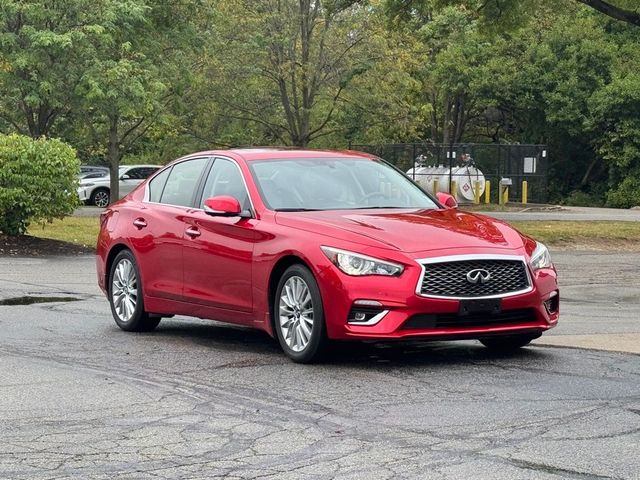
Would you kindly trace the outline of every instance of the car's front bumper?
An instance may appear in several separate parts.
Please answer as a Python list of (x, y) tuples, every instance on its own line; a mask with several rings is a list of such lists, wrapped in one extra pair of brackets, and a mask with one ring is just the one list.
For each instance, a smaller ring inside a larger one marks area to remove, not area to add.
[[(328, 337), (334, 339), (384, 340), (415, 338), (431, 339), (480, 338), (494, 335), (526, 332), (539, 333), (554, 327), (558, 323), (559, 311), (559, 301), (555, 301), (551, 310), (543, 303), (553, 297), (559, 300), (556, 271), (552, 268), (530, 272), (532, 287), (528, 292), (500, 298), (501, 315), (481, 314), (472, 317), (459, 315), (460, 299), (429, 298), (416, 293), (416, 286), (423, 275), (419, 263), (408, 266), (400, 277), (384, 277), (380, 276), (354, 277), (345, 275), (332, 265), (321, 270), (319, 281), (323, 301)], [(363, 300), (370, 302), (378, 302), (379, 306), (369, 309), (374, 314), (361, 323), (353, 321), (354, 312)]]
[(77, 190), (78, 196), (80, 200), (81, 201), (85, 202), (89, 200), (91, 193), (91, 189), (88, 187), (79, 187)]

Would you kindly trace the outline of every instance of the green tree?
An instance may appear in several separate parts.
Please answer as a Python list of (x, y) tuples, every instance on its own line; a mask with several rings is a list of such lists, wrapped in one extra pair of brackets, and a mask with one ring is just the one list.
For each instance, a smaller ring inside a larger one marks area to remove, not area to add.
[(228, 0), (219, 3), (217, 31), (212, 35), (208, 50), (213, 53), (207, 60), (206, 71), (212, 82), (209, 96), (217, 97), (217, 111), (228, 120), (254, 126), (264, 138), (273, 142), (305, 146), (315, 139), (331, 133), (335, 113), (346, 89), (355, 77), (365, 70), (368, 10), (352, 1), (268, 0), (257, 2), (241, 0)]
[(207, 18), (208, 8), (196, 9), (201, 3), (197, 0), (176, 3), (153, 0), (72, 0), (63, 2), (7, 0), (0, 5), (0, 47), (2, 54), (0, 65), (0, 117), (4, 120), (7, 129), (29, 134), (33, 137), (59, 135), (68, 139), (93, 157), (102, 156), (110, 166), (112, 198), (118, 197), (118, 166), (123, 155), (130, 152), (151, 127), (160, 123), (171, 102), (176, 102), (188, 84), (197, 43), (194, 38), (198, 23)]
[(190, 18), (195, 18), (195, 3), (183, 2), (176, 5), (170, 2), (137, 0), (123, 3), (117, 15), (113, 17), (103, 39), (96, 48), (96, 55), (92, 64), (85, 72), (77, 90), (82, 99), (83, 115), (77, 117), (86, 127), (90, 143), (98, 150), (102, 149), (110, 169), (110, 183), (111, 199), (118, 199), (119, 179), (118, 170), (121, 160), (151, 128), (163, 122), (170, 111), (170, 104), (179, 100), (180, 94), (189, 82), (192, 56), (195, 45), (194, 37), (195, 27)]
[(0, 117), (4, 120), (5, 128), (35, 137), (50, 134), (58, 121), (63, 120), (78, 106), (77, 87), (95, 55), (95, 46), (100, 40), (110, 19), (117, 13), (116, 2), (104, 0), (70, 0), (66, 2), (5, 0), (0, 5)]
[(546, 6), (557, 10), (561, 15), (565, 5), (578, 4), (586, 6), (613, 19), (635, 26), (640, 26), (640, 9), (636, 0), (617, 0), (613, 1), (595, 0), (565, 0), (560, 2), (556, 0), (420, 0), (387, 0), (388, 12), (395, 17), (406, 18), (419, 16), (424, 19), (429, 18), (434, 11), (444, 6), (453, 5), (462, 6), (472, 11), (489, 26), (497, 27), (499, 29), (508, 29), (521, 24), (534, 15), (539, 8)]

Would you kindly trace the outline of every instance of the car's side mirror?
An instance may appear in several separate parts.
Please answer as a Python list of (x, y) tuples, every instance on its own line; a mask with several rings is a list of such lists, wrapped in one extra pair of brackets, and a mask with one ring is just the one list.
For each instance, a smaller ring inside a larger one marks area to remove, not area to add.
[(226, 195), (221, 195), (206, 199), (204, 203), (204, 209), (205, 213), (211, 216), (233, 217), (237, 216), (242, 217), (249, 217), (248, 212), (243, 212), (239, 201), (234, 197)]
[(454, 209), (458, 207), (458, 204), (454, 196), (448, 193), (442, 192), (437, 192), (436, 197), (439, 202), (447, 208)]
[(131, 179), (130, 175), (128, 174), (124, 174), (119, 178), (122, 180), (126, 180)]

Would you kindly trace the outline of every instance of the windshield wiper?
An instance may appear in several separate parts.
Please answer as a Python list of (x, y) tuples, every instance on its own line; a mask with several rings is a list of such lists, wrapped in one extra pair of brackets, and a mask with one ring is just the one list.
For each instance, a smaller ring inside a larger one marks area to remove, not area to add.
[(355, 210), (362, 209), (411, 209), (412, 207), (392, 206), (365, 206), (363, 207), (357, 207), (351, 208)]
[(279, 208), (274, 210), (277, 212), (296, 212), (315, 211), (320, 211), (323, 209), (305, 208)]

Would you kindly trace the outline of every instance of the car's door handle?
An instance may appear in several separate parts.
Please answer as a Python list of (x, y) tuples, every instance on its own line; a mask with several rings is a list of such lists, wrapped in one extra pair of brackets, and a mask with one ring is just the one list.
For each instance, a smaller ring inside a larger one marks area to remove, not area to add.
[(185, 230), (186, 235), (187, 235), (192, 238), (195, 238), (201, 235), (201, 232), (195, 227), (190, 227)]
[(133, 225), (140, 229), (146, 227), (147, 225), (146, 221), (142, 218), (137, 218), (133, 221)]

